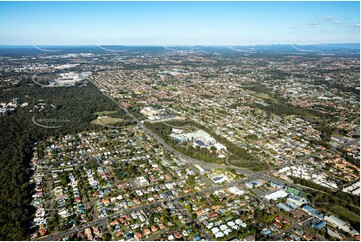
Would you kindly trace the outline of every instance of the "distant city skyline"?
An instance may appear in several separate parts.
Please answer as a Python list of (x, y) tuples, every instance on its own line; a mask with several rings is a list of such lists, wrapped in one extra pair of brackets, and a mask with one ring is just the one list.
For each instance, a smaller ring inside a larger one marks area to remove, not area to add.
[(353, 2), (0, 2), (0, 45), (257, 45), (280, 44), (360, 43), (360, 2)]

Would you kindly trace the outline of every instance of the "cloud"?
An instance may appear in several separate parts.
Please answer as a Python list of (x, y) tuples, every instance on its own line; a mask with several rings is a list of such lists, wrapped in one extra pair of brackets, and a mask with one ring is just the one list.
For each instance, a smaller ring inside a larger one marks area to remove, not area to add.
[(334, 19), (330, 16), (326, 16), (325, 18), (324, 16), (324, 20), (328, 21)]
[(357, 23), (352, 26), (355, 27), (359, 28), (360, 27), (360, 23)]
[(334, 24), (338, 24), (337, 25), (342, 23), (340, 22), (342, 21), (335, 21)]
[(315, 26), (319, 24), (316, 22), (311, 22), (306, 25)]

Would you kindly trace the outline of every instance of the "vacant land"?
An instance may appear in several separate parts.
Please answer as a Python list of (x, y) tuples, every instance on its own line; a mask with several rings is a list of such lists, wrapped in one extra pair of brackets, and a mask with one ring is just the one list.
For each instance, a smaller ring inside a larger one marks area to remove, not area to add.
[(123, 122), (124, 120), (120, 118), (106, 117), (99, 117), (98, 119), (91, 121), (92, 124), (103, 125), (111, 125)]
[(90, 122), (92, 124), (106, 126), (110, 126), (112, 125), (117, 126), (117, 125), (121, 126), (125, 126), (135, 124), (134, 120), (129, 116), (125, 113), (121, 111), (103, 111), (101, 112), (96, 112), (93, 114), (98, 116), (98, 117)]
[(346, 220), (355, 221), (357, 222), (360, 221), (360, 216), (357, 214), (341, 206), (333, 206), (332, 209), (333, 212), (339, 216)]
[(100, 112), (95, 112), (94, 114), (99, 116), (103, 116), (110, 115), (118, 113), (118, 111), (104, 111)]

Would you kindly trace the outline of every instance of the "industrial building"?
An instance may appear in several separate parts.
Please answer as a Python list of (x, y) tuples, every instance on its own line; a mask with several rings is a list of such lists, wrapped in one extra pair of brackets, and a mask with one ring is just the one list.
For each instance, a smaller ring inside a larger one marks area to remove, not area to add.
[(285, 212), (289, 212), (293, 209), (292, 208), (283, 203), (279, 203), (275, 205), (280, 209), (284, 210)]
[(326, 223), (323, 221), (321, 220), (316, 223), (311, 226), (315, 228), (317, 229), (321, 229), (326, 226)]
[(266, 199), (271, 200), (278, 200), (276, 199), (287, 197), (288, 195), (285, 191), (281, 190), (274, 192), (269, 194), (265, 196)]
[(205, 171), (202, 167), (197, 164), (193, 165), (199, 170), (202, 175), (203, 173), (204, 175)]
[(346, 232), (350, 232), (350, 228), (351, 227), (347, 226), (346, 222), (345, 222), (337, 217), (333, 215), (329, 215), (331, 216), (326, 216), (325, 215), (324, 220), (333, 226), (338, 228), (341, 229)]
[(210, 135), (206, 132), (202, 130), (198, 130), (194, 132), (187, 133), (183, 133), (178, 129), (172, 129), (172, 134), (171, 132), (170, 137), (180, 143), (191, 141), (193, 141), (194, 146), (198, 146), (202, 148), (208, 148), (212, 146), (213, 146), (219, 151), (225, 151), (227, 150), (225, 146), (219, 143)]
[(231, 187), (227, 190), (233, 194), (237, 195), (241, 196), (239, 195), (243, 195), (246, 193), (244, 191), (239, 189), (240, 188), (235, 187)]
[(281, 184), (271, 181), (270, 184), (272, 187), (279, 189), (286, 189), (286, 186), (283, 184)]
[(220, 175), (222, 176), (219, 176), (212, 178), (212, 181), (217, 184), (220, 184), (224, 182), (228, 181), (228, 177), (224, 175)]
[(323, 214), (319, 214), (317, 210), (309, 205), (304, 205), (306, 206), (302, 207), (303, 212), (304, 211), (311, 216), (317, 217), (318, 218), (323, 219), (324, 215)]
[(300, 196), (290, 195), (287, 199), (287, 204), (291, 204), (297, 206), (295, 207), (300, 207), (305, 204), (307, 203), (307, 199), (306, 198), (298, 197)]
[(245, 183), (245, 185), (248, 189), (252, 189), (254, 187), (259, 187), (263, 185), (264, 184), (261, 180), (255, 179), (257, 180), (252, 180), (248, 182)]

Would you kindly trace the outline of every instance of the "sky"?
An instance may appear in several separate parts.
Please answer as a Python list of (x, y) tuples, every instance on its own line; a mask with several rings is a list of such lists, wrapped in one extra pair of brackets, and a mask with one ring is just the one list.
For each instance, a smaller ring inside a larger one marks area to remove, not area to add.
[(269, 44), (307, 44), (330, 43), (360, 43), (360, 2), (353, 2), (0, 2), (0, 45), (246, 45)]

